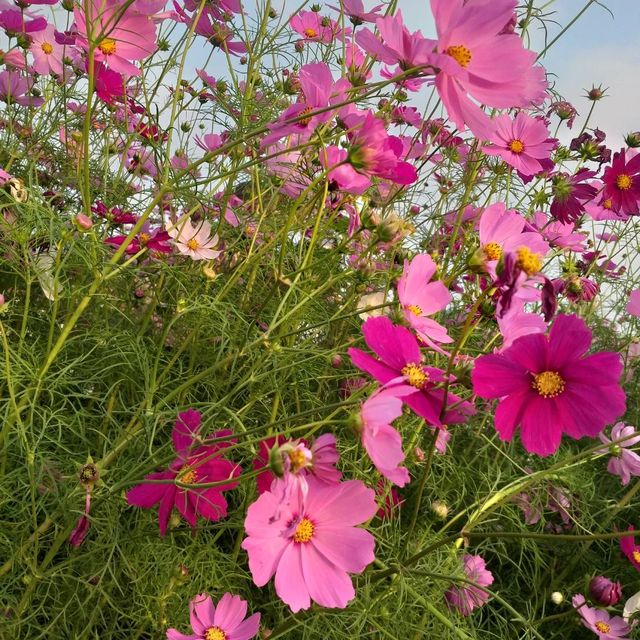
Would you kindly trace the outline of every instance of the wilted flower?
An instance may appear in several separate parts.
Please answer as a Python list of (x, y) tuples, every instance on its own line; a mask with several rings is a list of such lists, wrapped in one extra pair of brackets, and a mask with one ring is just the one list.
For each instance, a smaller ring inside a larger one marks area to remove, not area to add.
[(484, 559), (478, 555), (472, 555), (466, 554), (463, 558), (463, 566), (466, 578), (471, 583), (464, 583), (460, 586), (456, 585), (452, 585), (445, 593), (445, 598), (449, 606), (456, 609), (465, 617), (470, 615), (474, 609), (482, 606), (488, 602), (490, 596), (484, 589), (478, 588), (490, 586), (494, 582), (494, 578), (492, 574), (486, 567)]

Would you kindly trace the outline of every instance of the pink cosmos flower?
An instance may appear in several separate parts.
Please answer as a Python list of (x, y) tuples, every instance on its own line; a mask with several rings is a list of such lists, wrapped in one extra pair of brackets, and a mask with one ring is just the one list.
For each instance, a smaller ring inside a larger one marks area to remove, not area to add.
[[(634, 537), (630, 536), (627, 536), (620, 538), (620, 546), (621, 550), (635, 568), (640, 572), (640, 546), (635, 543)], [(634, 526), (629, 526), (628, 531), (634, 531)]]
[(479, 237), (483, 256), (489, 273), (494, 276), (497, 263), (506, 253), (515, 253), (518, 265), (529, 275), (535, 275), (542, 266), (542, 260), (549, 250), (548, 244), (544, 241), (539, 233), (532, 231), (525, 231), (527, 224), (526, 219), (514, 210), (506, 210), (505, 204), (500, 202), (487, 207), (481, 215), (479, 225)]
[(202, 13), (196, 24), (195, 32), (204, 37), (215, 47), (234, 55), (241, 55), (247, 52), (246, 44), (239, 40), (231, 40), (234, 36), (233, 30), (222, 21), (212, 18), (209, 13)]
[[(75, 6), (74, 12), (77, 33), (76, 44), (85, 50), (89, 50), (89, 41), (101, 38), (95, 49), (95, 62), (104, 62), (113, 71), (132, 76), (138, 76), (142, 73), (132, 62), (146, 59), (157, 50), (156, 37), (156, 26), (152, 19), (129, 8), (121, 14), (121, 4), (114, 0), (89, 0), (88, 5), (89, 9), (87, 17), (83, 7)], [(87, 20), (91, 31), (87, 32)]]
[(32, 34), (47, 27), (47, 21), (44, 17), (40, 16), (28, 20), (21, 9), (12, 8), (0, 11), (0, 26), (6, 33), (9, 37), (13, 37), (23, 34)]
[(629, 300), (626, 307), (626, 311), (631, 315), (638, 317), (640, 317), (640, 289), (636, 289), (631, 292), (629, 296)]
[[(404, 402), (431, 425), (438, 426), (463, 422), (474, 412), (473, 406), (463, 400), (449, 390), (447, 397), (447, 409), (442, 420), (441, 415), (443, 409), (444, 393), (442, 386), (445, 380), (445, 373), (440, 369), (422, 365), (422, 358), (417, 340), (406, 327), (395, 326), (387, 317), (374, 317), (366, 320), (362, 327), (363, 336), (368, 347), (377, 355), (378, 359), (359, 349), (350, 348), (348, 352), (354, 365), (390, 388), (397, 386)], [(407, 385), (415, 390), (409, 394), (405, 393)]]
[[(609, 461), (607, 469), (612, 475), (618, 475), (621, 479), (622, 485), (628, 485), (632, 476), (640, 476), (640, 455), (627, 449), (636, 445), (640, 442), (640, 434), (636, 434), (634, 427), (626, 425), (622, 422), (618, 422), (613, 426), (611, 434), (611, 439), (609, 439), (602, 433), (599, 434), (600, 440), (605, 444), (609, 445), (609, 448), (600, 450), (599, 453), (606, 453), (610, 452), (614, 455)], [(621, 442), (614, 442), (623, 439), (625, 439)]]
[(421, 339), (431, 346), (434, 342), (447, 343), (453, 342), (444, 327), (432, 319), (426, 317), (444, 309), (451, 301), (451, 295), (443, 282), (439, 281), (430, 282), (438, 267), (428, 254), (417, 254), (410, 263), (405, 260), (403, 271), (397, 285), (398, 298), (405, 318)]
[[(172, 510), (174, 506), (192, 527), (196, 526), (198, 515), (212, 521), (217, 521), (227, 515), (227, 504), (222, 492), (235, 488), (239, 482), (233, 479), (240, 474), (240, 467), (219, 455), (221, 450), (234, 442), (228, 439), (212, 445), (198, 445), (201, 419), (200, 412), (191, 409), (178, 415), (172, 433), (173, 443), (177, 456), (166, 471), (156, 472), (145, 476), (145, 480), (165, 480), (170, 482), (159, 484), (141, 483), (127, 492), (126, 497), (129, 504), (143, 508), (150, 508), (159, 503), (158, 518), (161, 536), (165, 535)], [(185, 485), (192, 485), (228, 481), (212, 487), (192, 488), (177, 487), (176, 480)], [(220, 438), (231, 435), (231, 431), (223, 430), (213, 434), (212, 438)]]
[(402, 439), (399, 433), (391, 426), (392, 422), (402, 414), (402, 400), (393, 394), (393, 389), (379, 390), (365, 401), (361, 408), (361, 433), (362, 443), (377, 470), (385, 477), (394, 484), (401, 487), (408, 483), (410, 479), (408, 470), (401, 465), (405, 458), (402, 448)]
[(585, 209), (585, 205), (596, 196), (597, 190), (595, 186), (586, 182), (595, 176), (595, 172), (587, 169), (580, 169), (573, 176), (566, 173), (556, 173), (552, 178), (552, 193), (554, 197), (550, 207), (550, 212), (552, 216), (562, 223), (570, 223), (578, 219)]
[(594, 438), (607, 425), (624, 413), (626, 405), (625, 394), (619, 384), (622, 366), (619, 354), (608, 352), (585, 355), (591, 344), (592, 334), (582, 319), (571, 315), (558, 315), (548, 336), (537, 334), (527, 335), (516, 340), (511, 347), (499, 355), (491, 354), (478, 357), (472, 375), (474, 391), (479, 397), (500, 399), (495, 416), (495, 426), (502, 440), (510, 441), (519, 425), (522, 443), (527, 451), (543, 456), (554, 453), (559, 448), (563, 432), (575, 440), (585, 436)]
[(584, 251), (586, 247), (587, 234), (576, 232), (574, 223), (568, 222), (566, 223), (550, 219), (544, 212), (537, 211), (525, 225), (528, 230), (539, 232), (550, 245), (578, 252)]
[(603, 193), (603, 199), (611, 199), (611, 209), (617, 212), (622, 212), (626, 214), (639, 214), (640, 194), (640, 154), (632, 149), (622, 150), (614, 154), (611, 166), (605, 169), (602, 179), (604, 184)]
[(265, 492), (249, 507), (245, 523), (246, 537), (241, 546), (249, 554), (249, 567), (255, 584), (261, 588), (275, 575), (275, 591), (293, 612), (310, 608), (311, 600), (324, 607), (344, 608), (356, 595), (348, 573), (361, 573), (374, 559), (375, 540), (370, 533), (356, 526), (372, 518), (378, 509), (373, 491), (356, 479), (333, 485), (323, 484), (309, 476), (306, 494), (299, 484), (294, 485), (289, 502), (284, 505), (274, 493)]
[(466, 124), (477, 137), (490, 139), (493, 128), (489, 118), (471, 98), (479, 103), (495, 108), (528, 107), (544, 100), (546, 85), (543, 68), (534, 66), (536, 53), (524, 49), (522, 39), (514, 33), (504, 33), (504, 26), (512, 19), (517, 0), (431, 0), (431, 7), (435, 19), (438, 38), (436, 51), (440, 54), (437, 65), (440, 69), (435, 82), (436, 88), (450, 118), (461, 131)]
[(492, 144), (481, 149), (487, 155), (499, 156), (502, 160), (525, 176), (533, 176), (544, 170), (541, 161), (548, 160), (556, 145), (555, 141), (549, 138), (549, 132), (543, 120), (532, 117), (521, 111), (513, 119), (507, 114), (496, 117), (493, 121), (494, 130), (488, 139)]
[[(131, 255), (136, 254), (144, 248), (147, 248), (150, 253), (172, 253), (172, 248), (169, 243), (169, 234), (162, 229), (158, 228), (152, 230), (147, 222), (145, 223), (140, 231), (127, 246), (124, 254)], [(104, 242), (118, 248), (127, 240), (127, 235), (116, 235), (105, 239)]]
[(44, 102), (44, 98), (36, 97), (28, 94), (33, 85), (33, 81), (22, 76), (18, 72), (6, 71), (0, 72), (0, 99), (8, 104), (18, 104), (24, 106), (40, 107)]
[(609, 613), (605, 610), (588, 607), (585, 599), (583, 595), (573, 595), (572, 602), (573, 606), (577, 611), (581, 618), (582, 624), (597, 635), (600, 640), (618, 640), (625, 637), (630, 633), (630, 629), (626, 622), (619, 616), (611, 617)]
[(330, 44), (341, 31), (339, 25), (334, 21), (328, 18), (321, 16), (318, 12), (302, 10), (290, 19), (290, 27), (307, 41), (318, 42), (326, 44)]
[(362, 0), (341, 0), (342, 10), (340, 7), (329, 5), (332, 8), (338, 11), (344, 11), (345, 15), (349, 16), (350, 20), (354, 26), (358, 26), (366, 22), (374, 23), (378, 18), (382, 17), (379, 12), (384, 6), (383, 4), (376, 5), (369, 12), (365, 11), (364, 5)]
[(494, 578), (492, 574), (486, 567), (485, 562), (481, 556), (465, 554), (463, 558), (463, 566), (466, 578), (474, 584), (463, 583), (461, 586), (453, 585), (445, 592), (445, 598), (450, 608), (455, 608), (465, 617), (469, 616), (475, 608), (480, 607), (487, 603), (490, 597), (488, 593), (478, 587), (487, 587), (494, 583)]
[(257, 613), (245, 619), (247, 612), (247, 602), (238, 596), (225, 592), (216, 607), (208, 594), (199, 594), (189, 603), (190, 619), (193, 634), (189, 635), (183, 634), (172, 628), (168, 629), (166, 635), (167, 640), (249, 640), (255, 637), (259, 629), (261, 614)]
[(205, 259), (210, 260), (217, 258), (222, 252), (214, 250), (220, 240), (216, 234), (211, 238), (211, 224), (205, 220), (193, 225), (187, 216), (183, 215), (176, 221), (175, 225), (167, 227), (167, 232), (174, 242), (179, 252), (192, 258), (192, 260), (201, 260)]
[(56, 42), (54, 33), (55, 29), (53, 25), (47, 25), (46, 29), (36, 32), (31, 35), (31, 43), (29, 50), (32, 54), (34, 58), (33, 68), (38, 73), (45, 75), (52, 73), (58, 75), (62, 75), (63, 71), (63, 65), (64, 47), (60, 45)]
[(289, 480), (288, 476), (303, 479), (310, 475), (327, 484), (336, 484), (340, 481), (341, 473), (336, 467), (339, 457), (336, 446), (335, 435), (327, 433), (320, 436), (308, 446), (305, 440), (285, 440), (280, 436), (266, 439), (260, 442), (258, 454), (253, 462), (254, 470), (259, 471), (256, 480), (259, 495), (269, 490), (274, 491), (272, 487), (273, 483), (278, 480), (270, 469), (271, 452), (276, 447), (278, 456), (282, 462), (283, 479)]

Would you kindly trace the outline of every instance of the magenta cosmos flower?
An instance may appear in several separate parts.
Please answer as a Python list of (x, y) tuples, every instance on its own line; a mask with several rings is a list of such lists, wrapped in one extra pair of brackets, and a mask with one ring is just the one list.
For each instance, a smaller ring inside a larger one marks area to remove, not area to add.
[(462, 586), (452, 585), (445, 593), (445, 598), (449, 606), (456, 609), (465, 617), (470, 615), (474, 608), (483, 606), (489, 599), (489, 593), (478, 587), (485, 587), (489, 586), (494, 582), (494, 578), (491, 572), (487, 570), (485, 562), (481, 556), (477, 556), (466, 554), (463, 559), (463, 566), (466, 579), (475, 584), (464, 583)]
[(604, 184), (603, 193), (603, 200), (610, 200), (612, 209), (617, 212), (622, 212), (626, 214), (635, 214), (639, 213), (640, 193), (640, 154), (632, 150), (621, 149), (621, 151), (614, 154), (611, 166), (605, 169), (602, 179)]
[[(139, 76), (142, 72), (131, 62), (142, 60), (153, 54), (157, 49), (155, 24), (149, 16), (141, 14), (130, 8), (123, 13), (121, 4), (113, 0), (91, 0), (83, 5), (89, 7), (88, 17), (82, 7), (74, 8), (75, 23), (78, 34), (75, 44), (88, 51), (90, 40), (101, 37), (95, 49), (94, 58), (96, 62), (104, 62), (113, 71), (132, 76)], [(91, 31), (87, 32), (87, 21)]]
[(483, 148), (483, 152), (487, 155), (499, 156), (502, 160), (525, 176), (532, 176), (541, 172), (544, 168), (541, 161), (548, 160), (556, 145), (555, 141), (549, 138), (549, 132), (543, 120), (532, 117), (523, 112), (519, 112), (513, 120), (509, 115), (500, 115), (493, 120), (494, 131), (489, 137), (490, 145)]
[(356, 526), (372, 518), (378, 509), (374, 491), (355, 479), (335, 485), (323, 484), (309, 476), (306, 493), (298, 483), (293, 486), (289, 503), (282, 503), (280, 496), (265, 491), (249, 508), (245, 522), (246, 537), (241, 545), (249, 555), (249, 565), (255, 585), (262, 587), (275, 575), (275, 591), (293, 612), (310, 608), (311, 600), (324, 607), (343, 608), (356, 596), (349, 573), (361, 573), (374, 559), (375, 540), (370, 533)]
[(445, 285), (440, 281), (430, 282), (437, 270), (437, 265), (428, 254), (420, 254), (415, 256), (411, 262), (405, 261), (402, 275), (399, 280), (397, 286), (398, 297), (406, 320), (416, 332), (420, 338), (430, 345), (432, 341), (449, 344), (452, 340), (443, 326), (428, 317), (444, 309), (451, 302), (451, 295)]
[(472, 98), (479, 103), (495, 108), (527, 107), (544, 99), (546, 86), (543, 68), (534, 66), (536, 53), (524, 49), (522, 39), (514, 33), (505, 33), (504, 28), (513, 17), (517, 0), (431, 0), (431, 7), (435, 19), (438, 38), (436, 51), (440, 54), (438, 64), (440, 71), (436, 77), (436, 88), (451, 120), (462, 130), (466, 124), (475, 135), (481, 138), (489, 138), (493, 130), (491, 121)]
[[(640, 546), (635, 543), (634, 537), (630, 536), (625, 536), (620, 539), (620, 546), (621, 550), (635, 568), (640, 572)], [(627, 531), (633, 531), (635, 527), (629, 526)]]
[[(379, 473), (396, 485), (401, 487), (409, 482), (410, 478), (407, 468), (400, 466), (405, 458), (402, 446), (402, 438), (396, 429), (392, 427), (392, 422), (402, 414), (402, 400), (394, 395), (394, 389), (384, 389), (375, 393), (363, 403), (360, 414), (362, 443), (369, 456)], [(406, 387), (409, 392), (413, 391), (413, 387)]]
[(611, 617), (607, 611), (600, 609), (592, 608), (587, 606), (584, 595), (573, 595), (572, 604), (580, 616), (584, 626), (595, 633), (600, 640), (618, 640), (622, 638), (626, 638), (630, 632), (630, 629), (626, 622), (620, 616)]
[[(230, 439), (211, 445), (196, 445), (199, 434), (201, 419), (199, 412), (191, 409), (179, 415), (172, 432), (173, 445), (178, 455), (166, 471), (157, 472), (145, 476), (145, 480), (164, 480), (168, 482), (159, 484), (141, 483), (127, 492), (126, 496), (129, 504), (143, 508), (150, 508), (159, 503), (158, 517), (161, 535), (164, 537), (172, 510), (174, 506), (191, 526), (195, 527), (198, 515), (212, 521), (217, 521), (227, 515), (227, 504), (222, 492), (235, 488), (239, 482), (233, 479), (240, 474), (240, 466), (219, 456), (221, 449), (233, 443)], [(219, 482), (223, 483), (212, 487), (190, 488), (180, 487), (175, 484), (176, 480), (185, 485), (192, 485)], [(213, 434), (212, 438), (219, 438), (231, 435), (230, 430), (223, 430)]]
[[(422, 357), (417, 340), (407, 328), (395, 325), (386, 317), (374, 317), (366, 320), (362, 327), (364, 338), (367, 345), (377, 355), (378, 359), (357, 348), (350, 348), (348, 352), (354, 365), (360, 369), (368, 373), (383, 385), (398, 386), (398, 390), (406, 404), (429, 423), (435, 426), (465, 422), (468, 416), (473, 414), (474, 408), (449, 390), (447, 398), (447, 411), (441, 420), (441, 415), (443, 407), (445, 374), (441, 369), (422, 365)], [(407, 385), (415, 389), (414, 393), (405, 394), (404, 389)]]
[(258, 633), (261, 614), (257, 613), (245, 619), (247, 612), (247, 602), (238, 596), (225, 592), (216, 607), (208, 594), (198, 594), (189, 604), (191, 626), (194, 634), (183, 634), (172, 628), (168, 629), (166, 635), (167, 640), (250, 640)]
[[(620, 476), (623, 486), (629, 483), (632, 476), (640, 476), (640, 455), (627, 449), (636, 445), (640, 442), (640, 433), (636, 432), (633, 426), (629, 426), (619, 421), (612, 429), (611, 434), (611, 439), (607, 438), (603, 432), (599, 434), (600, 440), (605, 444), (609, 445), (608, 449), (599, 450), (601, 454), (610, 452), (614, 455), (609, 461), (607, 468), (609, 473)], [(620, 440), (624, 440), (621, 442), (615, 442)]]
[(341, 473), (336, 467), (339, 457), (336, 445), (335, 435), (327, 433), (320, 436), (309, 445), (304, 439), (296, 440), (286, 440), (281, 436), (266, 439), (260, 442), (258, 454), (253, 462), (253, 469), (259, 472), (256, 478), (257, 487), (259, 495), (270, 490), (276, 477), (270, 468), (270, 463), (281, 466), (283, 479), (287, 481), (294, 479), (302, 479), (310, 475), (327, 484), (336, 484), (340, 481)]
[(592, 342), (592, 334), (582, 319), (574, 315), (560, 315), (556, 319), (548, 336), (541, 334), (530, 334), (517, 339), (510, 348), (498, 355), (492, 354), (481, 356), (476, 361), (472, 376), (474, 392), (482, 398), (500, 398), (495, 417), (495, 426), (502, 440), (510, 441), (519, 425), (522, 443), (527, 451), (544, 456), (554, 453), (559, 448), (563, 432), (575, 439), (586, 436), (594, 438), (603, 428), (624, 413), (626, 405), (625, 394), (619, 383), (623, 363), (618, 353), (607, 352), (585, 355)]

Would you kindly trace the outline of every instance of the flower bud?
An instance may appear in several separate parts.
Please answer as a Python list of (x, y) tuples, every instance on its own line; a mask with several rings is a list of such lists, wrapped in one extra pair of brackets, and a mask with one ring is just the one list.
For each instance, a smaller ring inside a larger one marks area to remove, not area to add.
[(76, 215), (75, 220), (76, 223), (79, 228), (86, 231), (90, 229), (93, 225), (91, 218), (85, 214), (81, 213)]
[(78, 476), (80, 482), (83, 486), (87, 488), (91, 488), (99, 479), (99, 471), (96, 465), (91, 462), (89, 462), (81, 466)]
[(562, 604), (564, 601), (564, 595), (560, 592), (556, 591), (552, 593), (550, 598), (553, 603), (553, 604), (558, 605)]
[(640, 131), (628, 133), (625, 137), (625, 141), (627, 145), (631, 148), (640, 148)]
[(335, 369), (339, 368), (342, 364), (343, 360), (342, 356), (338, 354), (334, 354), (331, 358), (331, 367)]
[(281, 452), (280, 448), (277, 444), (269, 450), (269, 468), (272, 473), (278, 478), (282, 478), (285, 473), (283, 456)]
[(449, 513), (449, 509), (446, 503), (440, 500), (434, 500), (430, 506), (431, 510), (437, 518), (442, 520), (446, 519)]
[(587, 94), (586, 96), (589, 100), (593, 101), (597, 101), (603, 98), (605, 94), (606, 89), (602, 89), (602, 86), (597, 87), (593, 86), (590, 90), (587, 90)]
[(607, 606), (614, 606), (620, 601), (622, 594), (620, 582), (614, 582), (603, 576), (596, 576), (589, 582), (589, 590), (591, 598), (600, 605)]

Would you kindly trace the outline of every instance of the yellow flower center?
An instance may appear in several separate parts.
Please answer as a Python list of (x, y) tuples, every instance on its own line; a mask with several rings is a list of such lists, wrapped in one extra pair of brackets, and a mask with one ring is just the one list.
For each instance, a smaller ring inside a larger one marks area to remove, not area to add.
[(602, 621), (597, 621), (594, 626), (601, 633), (609, 633), (610, 629), (611, 629), (610, 625)]
[(408, 384), (418, 389), (422, 389), (429, 379), (429, 375), (428, 372), (424, 371), (420, 365), (415, 363), (409, 363), (400, 371), (407, 379)]
[(632, 555), (634, 559), (637, 563), (640, 563), (640, 551), (636, 550), (634, 550), (632, 554)]
[(314, 526), (312, 522), (307, 518), (303, 518), (296, 527), (293, 538), (294, 542), (301, 543), (305, 543), (309, 542), (312, 538), (314, 533)]
[(313, 28), (308, 28), (303, 31), (304, 36), (308, 38), (315, 38), (319, 35), (318, 34)]
[(41, 50), (47, 55), (51, 54), (53, 51), (53, 46), (49, 43), (44, 41), (41, 45)]
[(616, 185), (619, 189), (624, 191), (628, 190), (632, 187), (633, 181), (632, 177), (626, 174), (619, 174), (616, 179)]
[(195, 251), (199, 249), (200, 245), (197, 239), (193, 238), (186, 242), (186, 246), (191, 250)]
[(608, 209), (608, 210), (612, 209), (612, 199), (610, 198), (606, 198), (602, 203), (603, 208)]
[(223, 630), (216, 626), (206, 629), (204, 636), (204, 640), (227, 640), (227, 635)]
[(407, 305), (405, 308), (412, 313), (417, 316), (421, 316), (422, 314), (422, 310), (420, 306), (414, 305)]
[(148, 242), (149, 242), (151, 238), (150, 234), (146, 233), (147, 232), (143, 232), (139, 234), (139, 242), (141, 246), (146, 246)]
[(502, 255), (502, 249), (501, 245), (495, 242), (490, 242), (483, 246), (483, 251), (487, 260), (499, 260)]
[(298, 124), (303, 126), (307, 126), (311, 121), (311, 116), (307, 117), (306, 118), (306, 114), (310, 114), (314, 109), (311, 107), (305, 107), (298, 115)]
[(307, 458), (303, 450), (297, 449), (288, 452), (288, 456), (291, 464), (291, 472), (296, 473), (307, 465)]
[(197, 471), (192, 468), (188, 465), (184, 465), (181, 468), (177, 479), (183, 484), (191, 485), (196, 483), (197, 477)]
[(454, 45), (449, 47), (445, 51), (445, 53), (455, 59), (461, 67), (466, 68), (472, 59), (472, 55), (470, 50), (464, 46), (460, 45)]
[(526, 246), (522, 246), (517, 251), (517, 264), (527, 275), (531, 276), (539, 272), (542, 266), (542, 258), (540, 254), (534, 253)]
[(542, 396), (545, 398), (555, 397), (561, 394), (564, 390), (565, 386), (565, 382), (561, 376), (556, 371), (545, 371), (535, 375), (532, 384), (533, 388)]
[(116, 40), (109, 38), (104, 38), (98, 46), (98, 49), (105, 55), (113, 55), (116, 51)]
[(513, 139), (507, 145), (509, 150), (516, 154), (520, 154), (524, 152), (525, 147), (524, 143), (518, 139)]

